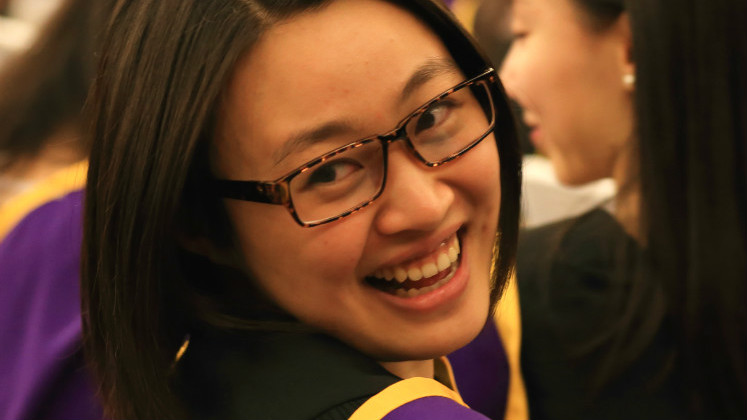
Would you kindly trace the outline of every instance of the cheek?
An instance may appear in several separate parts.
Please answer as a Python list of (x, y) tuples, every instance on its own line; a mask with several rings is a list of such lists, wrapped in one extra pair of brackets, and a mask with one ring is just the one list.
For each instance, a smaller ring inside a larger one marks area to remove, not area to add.
[(493, 192), (492, 196), (500, 202), (500, 159), (496, 142), (495, 134), (489, 134), (480, 145), (481, 151), (476, 157), (480, 159), (480, 162), (476, 163), (476, 179), (485, 190)]
[(541, 106), (542, 103), (552, 91), (557, 88), (556, 81), (559, 77), (558, 62), (553, 51), (549, 48), (539, 39), (528, 40), (516, 60), (515, 69), (515, 92), (521, 104), (531, 108)]
[(365, 237), (356, 233), (356, 223), (334, 224), (312, 228), (298, 227), (284, 208), (251, 203), (231, 203), (228, 208), (238, 234), (247, 267), (260, 288), (267, 292), (276, 303), (295, 316), (302, 318), (310, 305), (326, 305), (338, 299), (354, 277), (356, 264), (360, 257)]
[[(494, 135), (492, 134), (485, 139), (473, 150), (466, 155), (458, 170), (463, 178), (463, 189), (468, 192), (470, 203), (481, 216), (485, 218), (487, 223), (493, 226), (493, 222), (497, 223), (501, 199), (500, 170), (499, 157)], [(487, 225), (485, 229), (491, 229)]]
[(297, 265), (297, 261), (292, 256), (301, 252), (302, 243), (293, 239), (293, 231), (300, 226), (293, 226), (293, 221), (283, 207), (251, 203), (228, 201), (227, 206), (228, 212), (234, 225), (244, 258), (252, 279), (256, 279), (258, 286), (273, 295), (273, 285), (282, 287), (283, 283), (274, 281)]
[(577, 66), (578, 61), (574, 56), (574, 51), (569, 50), (568, 46), (547, 34), (537, 34), (535, 38), (527, 40), (516, 72), (519, 81), (519, 94), (523, 94), (523, 105), (539, 112), (548, 112), (554, 109), (556, 110), (565, 105), (572, 97), (567, 95), (569, 85), (573, 85), (578, 79), (580, 75)]

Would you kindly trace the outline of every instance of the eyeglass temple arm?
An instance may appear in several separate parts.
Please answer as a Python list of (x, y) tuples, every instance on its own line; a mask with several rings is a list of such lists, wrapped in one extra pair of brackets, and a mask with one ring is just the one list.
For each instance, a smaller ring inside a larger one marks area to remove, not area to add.
[(276, 204), (286, 204), (289, 200), (289, 192), (285, 185), (277, 183), (270, 183), (247, 181), (217, 180), (213, 183), (217, 190), (217, 194), (222, 197), (246, 201)]

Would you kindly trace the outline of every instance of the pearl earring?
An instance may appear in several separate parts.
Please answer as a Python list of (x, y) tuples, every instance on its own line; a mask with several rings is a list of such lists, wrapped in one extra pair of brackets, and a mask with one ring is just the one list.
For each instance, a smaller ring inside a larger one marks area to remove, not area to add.
[(634, 74), (630, 73), (631, 74), (627, 74), (623, 75), (622, 80), (623, 84), (627, 87), (632, 88), (635, 84), (636, 79)]

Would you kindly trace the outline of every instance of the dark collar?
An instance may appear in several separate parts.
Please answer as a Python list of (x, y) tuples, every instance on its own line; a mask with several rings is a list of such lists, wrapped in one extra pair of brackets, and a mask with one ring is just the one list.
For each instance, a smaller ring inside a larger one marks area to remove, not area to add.
[(188, 350), (178, 364), (177, 381), (185, 401), (195, 417), (228, 419), (235, 418), (291, 419), (313, 418), (342, 404), (373, 395), (399, 380), (372, 359), (336, 340), (320, 334), (298, 333), (245, 333), (238, 335), (193, 335)]

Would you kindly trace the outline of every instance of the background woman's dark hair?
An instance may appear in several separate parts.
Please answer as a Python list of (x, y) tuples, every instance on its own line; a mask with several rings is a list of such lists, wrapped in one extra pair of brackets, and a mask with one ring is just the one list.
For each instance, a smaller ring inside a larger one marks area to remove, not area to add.
[(636, 98), (642, 191), (642, 219), (647, 231), (651, 276), (662, 284), (667, 301), (668, 313), (676, 329), (678, 355), (676, 364), (682, 369), (689, 411), (696, 418), (747, 418), (747, 232), (747, 24), (747, 2), (727, 0), (638, 0), (630, 2), (634, 39), (634, 57), (637, 69)]
[[(209, 189), (208, 147), (214, 126), (214, 113), (237, 61), (271, 24), (303, 11), (323, 6), (326, 1), (214, 0), (130, 0), (118, 3), (106, 37), (96, 81), (87, 108), (92, 148), (86, 194), (81, 292), (86, 353), (100, 382), (100, 393), (108, 416), (115, 418), (177, 418), (186, 416), (172, 387), (169, 368), (183, 336), (196, 321), (231, 328), (268, 328), (240, 311), (225, 295), (237, 294), (228, 276), (185, 267), (183, 243), (199, 248), (200, 237), (221, 250), (226, 259), (240, 265), (233, 234), (221, 200)], [(500, 249), (495, 269), (494, 299), (499, 296), (514, 264), (519, 212), (520, 162), (512, 117), (503, 92), (497, 86), (493, 91), (497, 108), (496, 138), (500, 154), (502, 199), (497, 244)], [(467, 76), (483, 70), (487, 63), (443, 7), (427, 0), (397, 1), (433, 26)], [(241, 297), (261, 301), (252, 289)], [(250, 289), (249, 282), (243, 281), (242, 289)]]
[[(5, 169), (20, 157), (32, 157), (42, 149), (51, 135), (64, 124), (71, 123), (77, 124), (95, 69), (94, 48), (113, 0), (68, 0), (63, 3), (32, 44), (29, 49), (5, 63), (0, 74), (0, 170)], [(88, 148), (81, 144), (80, 148), (83, 153)]]
[(592, 29), (599, 30), (603, 30), (611, 26), (625, 10), (624, 0), (570, 0), (579, 6), (582, 13), (581, 17)]

